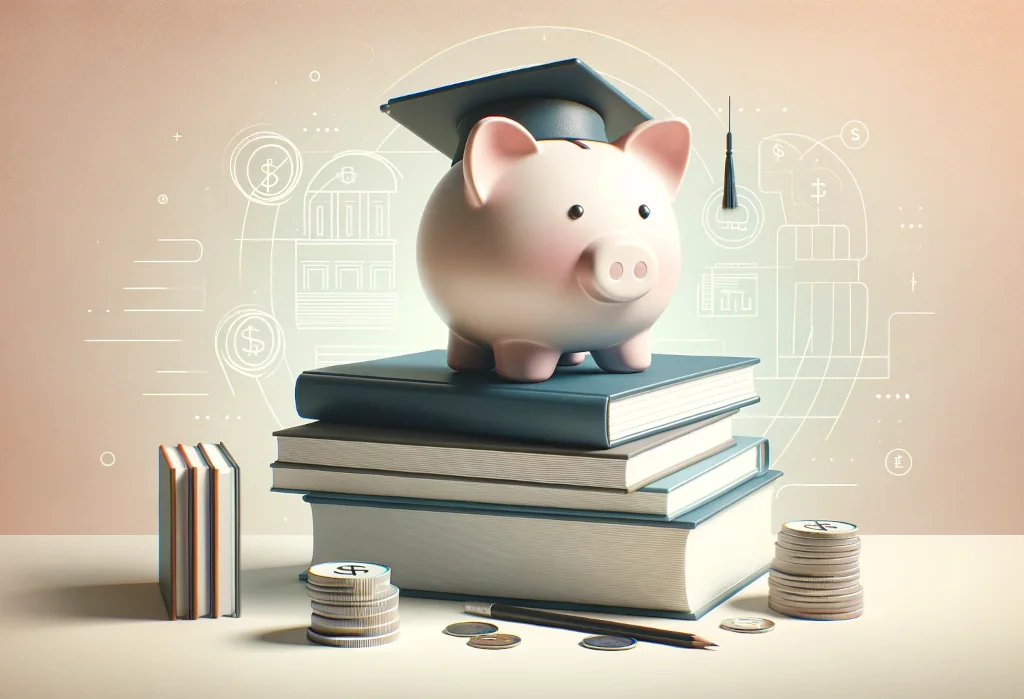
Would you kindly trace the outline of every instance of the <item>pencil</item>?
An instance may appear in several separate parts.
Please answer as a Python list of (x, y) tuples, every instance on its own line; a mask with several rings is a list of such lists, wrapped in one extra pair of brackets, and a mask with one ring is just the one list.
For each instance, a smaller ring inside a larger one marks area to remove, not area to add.
[(617, 622), (537, 610), (497, 603), (472, 603), (464, 605), (464, 611), (470, 614), (502, 620), (563, 629), (580, 632), (628, 637), (636, 640), (679, 647), (702, 649), (719, 645), (697, 635), (689, 633), (628, 624)]

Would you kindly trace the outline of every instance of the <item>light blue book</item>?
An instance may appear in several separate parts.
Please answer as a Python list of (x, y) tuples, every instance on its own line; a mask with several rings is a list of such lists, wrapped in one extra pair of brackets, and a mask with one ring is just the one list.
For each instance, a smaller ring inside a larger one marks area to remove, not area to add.
[(361, 495), (479, 503), (498, 507), (535, 507), (545, 511), (572, 510), (589, 510), (670, 521), (698, 507), (767, 470), (769, 462), (769, 444), (767, 439), (737, 436), (732, 446), (677, 470), (631, 493), (599, 488), (584, 488), (560, 485), (527, 483), (504, 480), (464, 478), (416, 473), (306, 465), (278, 461), (272, 464), (274, 491), (329, 496), (333, 494)]
[(312, 564), (342, 560), (372, 561), (392, 567), (392, 581), (407, 596), (470, 601), (494, 601), (534, 607), (686, 619), (697, 619), (767, 571), (775, 551), (771, 519), (774, 488), (769, 487), (782, 473), (770, 469), (674, 520), (659, 521), (615, 513), (544, 509), (367, 496), (305, 495), (312, 508), (314, 538)]

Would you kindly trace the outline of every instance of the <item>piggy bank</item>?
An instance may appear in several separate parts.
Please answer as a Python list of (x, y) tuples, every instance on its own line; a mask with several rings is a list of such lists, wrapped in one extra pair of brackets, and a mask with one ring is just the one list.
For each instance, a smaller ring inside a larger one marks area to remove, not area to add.
[(575, 140), (538, 140), (518, 122), (504, 117), (486, 117), (474, 125), (466, 142), (464, 157), (445, 174), (428, 200), (418, 231), (417, 258), (420, 279), (434, 309), (449, 327), (447, 363), (456, 372), (495, 370), (504, 380), (541, 383), (552, 376), (558, 365), (579, 365), (588, 351), (602, 371), (623, 373), (644, 371), (651, 363), (649, 331), (671, 301), (680, 270), (681, 246), (672, 204), (682, 181), (690, 152), (690, 129), (682, 119), (646, 120), (612, 143)]

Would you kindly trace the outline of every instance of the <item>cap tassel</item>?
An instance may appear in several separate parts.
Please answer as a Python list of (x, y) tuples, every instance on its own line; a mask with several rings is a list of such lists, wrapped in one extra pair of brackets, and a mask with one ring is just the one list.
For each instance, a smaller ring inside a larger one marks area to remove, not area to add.
[(734, 209), (738, 207), (737, 199), (733, 158), (731, 124), (731, 95), (729, 98), (727, 143), (724, 176), (723, 198), (722, 205), (723, 209)]

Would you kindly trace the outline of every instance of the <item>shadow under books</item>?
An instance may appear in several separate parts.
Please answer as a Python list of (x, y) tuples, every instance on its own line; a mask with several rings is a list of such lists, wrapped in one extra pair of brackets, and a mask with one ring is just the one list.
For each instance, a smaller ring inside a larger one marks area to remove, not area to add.
[(98, 619), (152, 621), (167, 620), (167, 614), (156, 582), (124, 583), (44, 588), (18, 594), (4, 601), (4, 606), (10, 605), (15, 614), (34, 618), (94, 620)]
[(772, 614), (768, 606), (768, 595), (759, 595), (735, 596), (727, 602), (728, 606), (742, 612), (759, 615)]

